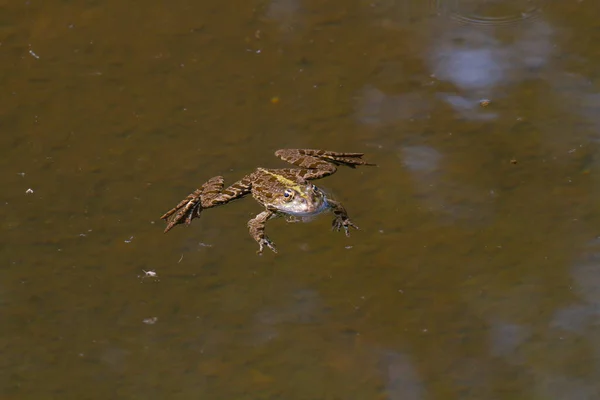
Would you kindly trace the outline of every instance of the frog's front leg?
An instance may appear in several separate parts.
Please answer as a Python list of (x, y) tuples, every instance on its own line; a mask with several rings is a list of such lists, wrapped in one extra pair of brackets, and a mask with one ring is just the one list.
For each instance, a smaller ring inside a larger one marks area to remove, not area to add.
[(328, 199), (327, 202), (331, 211), (332, 211), (334, 215), (334, 219), (332, 223), (332, 229), (338, 231), (342, 228), (344, 229), (346, 236), (350, 237), (349, 231), (349, 227), (353, 227), (355, 229), (359, 229), (355, 224), (351, 222), (345, 209), (342, 204), (336, 201)]
[(256, 217), (248, 221), (248, 226), (250, 234), (254, 240), (258, 243), (259, 247), (258, 254), (262, 254), (264, 246), (266, 246), (272, 250), (273, 252), (277, 253), (276, 247), (270, 239), (266, 236), (265, 231), (265, 225), (268, 220), (272, 218), (276, 217), (276, 213), (272, 211), (266, 210), (257, 215)]

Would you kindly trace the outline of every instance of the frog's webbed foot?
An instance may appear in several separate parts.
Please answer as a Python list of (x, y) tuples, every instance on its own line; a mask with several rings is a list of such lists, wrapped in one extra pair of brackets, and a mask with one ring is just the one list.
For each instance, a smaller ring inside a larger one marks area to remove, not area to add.
[(188, 226), (194, 218), (199, 218), (202, 210), (209, 204), (210, 200), (218, 194), (223, 187), (223, 178), (220, 176), (216, 176), (207, 181), (201, 188), (196, 190), (188, 196), (173, 208), (163, 215), (161, 219), (167, 221), (167, 226), (164, 231), (165, 234), (176, 225), (184, 223)]
[(265, 246), (271, 249), (274, 253), (278, 253), (278, 252), (274, 244), (269, 238), (265, 236), (264, 238), (258, 240), (259, 248), (259, 250), (257, 250), (257, 254), (262, 255), (263, 250)]
[(344, 219), (340, 217), (337, 217), (333, 220), (332, 225), (332, 230), (340, 231), (341, 228), (343, 228), (346, 236), (348, 237), (350, 236), (349, 229), (351, 227), (359, 231), (359, 227), (354, 224), (349, 218)]
[(165, 234), (176, 225), (184, 223), (188, 226), (193, 219), (199, 217), (202, 209), (201, 202), (201, 190), (197, 189), (193, 193), (189, 195), (176, 206), (163, 215), (161, 219), (167, 221), (167, 226), (164, 231)]
[(250, 234), (254, 240), (258, 243), (259, 247), (257, 254), (261, 255), (265, 246), (272, 250), (276, 254), (277, 250), (273, 242), (266, 236), (265, 231), (265, 225), (268, 220), (276, 216), (276, 213), (266, 210), (257, 215), (256, 217), (248, 221), (248, 226)]
[(360, 166), (374, 166), (376, 165), (363, 160), (362, 161), (363, 153), (338, 152), (313, 149), (280, 149), (275, 152), (275, 155), (285, 161), (302, 168), (297, 172), (301, 174), (303, 178), (308, 180), (315, 179), (319, 179), (330, 175), (336, 172), (336, 166), (343, 165), (353, 168)]
[(341, 231), (339, 230), (343, 228), (346, 236), (350, 237), (349, 228), (351, 227), (358, 230), (359, 229), (350, 219), (345, 209), (342, 204), (336, 201), (328, 199), (327, 201), (329, 206), (334, 214), (334, 218), (332, 222), (332, 230)]
[(289, 223), (296, 223), (303, 222), (303, 220), (295, 216), (291, 215), (285, 215), (285, 221)]

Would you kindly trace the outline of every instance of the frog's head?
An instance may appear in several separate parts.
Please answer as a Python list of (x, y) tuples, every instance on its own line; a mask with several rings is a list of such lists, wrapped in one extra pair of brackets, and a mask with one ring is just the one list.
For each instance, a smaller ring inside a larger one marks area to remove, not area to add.
[(273, 202), (272, 207), (278, 211), (285, 214), (300, 217), (313, 215), (319, 213), (325, 209), (327, 204), (326, 197), (324, 192), (311, 183), (292, 185), (284, 187), (280, 193), (276, 197), (276, 201)]

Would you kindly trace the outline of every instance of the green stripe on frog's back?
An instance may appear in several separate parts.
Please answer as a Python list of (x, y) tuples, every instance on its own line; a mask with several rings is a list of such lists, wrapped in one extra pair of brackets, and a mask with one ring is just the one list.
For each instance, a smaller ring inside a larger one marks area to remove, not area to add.
[(301, 185), (294, 181), (284, 176), (259, 167), (257, 170), (272, 176), (286, 187), (295, 190), (303, 198), (307, 199), (308, 197), (304, 192)]

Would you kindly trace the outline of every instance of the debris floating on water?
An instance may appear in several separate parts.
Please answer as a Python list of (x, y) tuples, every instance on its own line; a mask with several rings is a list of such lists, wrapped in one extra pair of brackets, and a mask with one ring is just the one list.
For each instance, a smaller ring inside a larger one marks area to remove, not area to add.
[(152, 279), (156, 282), (160, 282), (159, 278), (158, 280), (158, 275), (156, 271), (152, 270), (148, 270), (148, 271), (142, 269), (144, 275), (138, 275), (138, 278), (141, 278), (141, 281), (144, 281), (144, 279), (149, 278), (154, 278)]
[(147, 270), (142, 270), (144, 273), (146, 278), (147, 277), (157, 277), (157, 275), (156, 271), (151, 270), (145, 271)]

